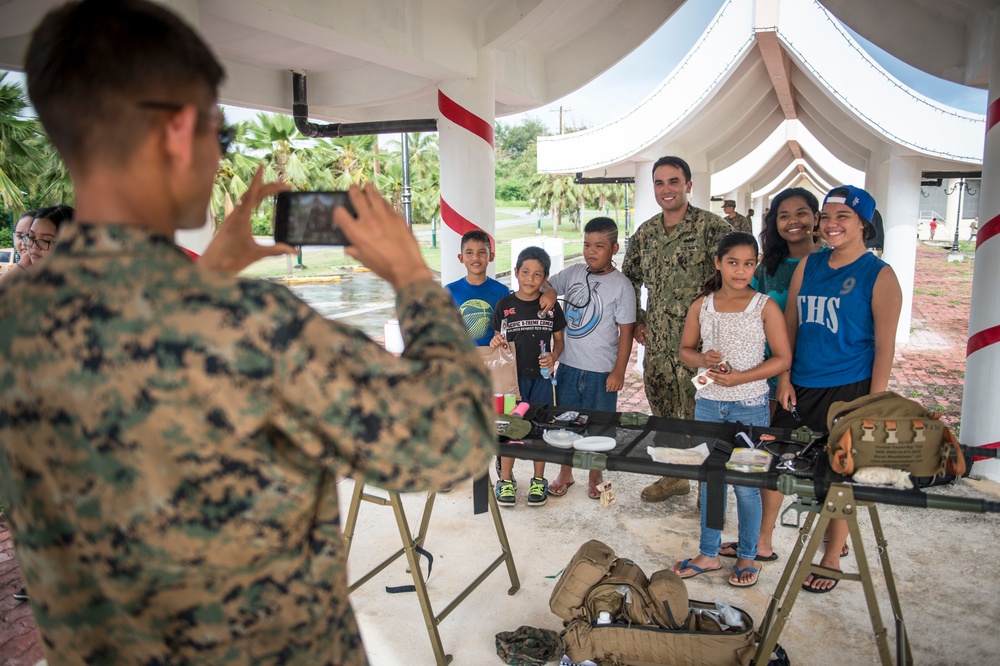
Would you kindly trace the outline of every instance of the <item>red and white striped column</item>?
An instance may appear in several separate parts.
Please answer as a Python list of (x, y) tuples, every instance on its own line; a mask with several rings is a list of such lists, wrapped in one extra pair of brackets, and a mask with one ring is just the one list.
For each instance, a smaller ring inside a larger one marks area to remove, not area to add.
[[(960, 440), (964, 445), (1000, 447), (1000, 410), (996, 407), (1000, 373), (1000, 13), (996, 13), (994, 17), (986, 131), (979, 209), (981, 223), (978, 231), (971, 305)], [(1000, 482), (1000, 460), (989, 460), (976, 463), (976, 472)]]
[[(442, 227), (441, 242), (442, 259), (441, 263), (442, 285), (466, 276), (466, 270), (457, 260), (462, 235), (471, 229), (482, 229), (493, 239), (495, 232), (495, 159), (494, 146), (495, 90), (493, 56), (487, 52), (480, 52), (477, 78), (442, 82), (438, 92), (440, 159), (440, 186)], [(495, 276), (496, 263), (490, 265), (489, 275)]]

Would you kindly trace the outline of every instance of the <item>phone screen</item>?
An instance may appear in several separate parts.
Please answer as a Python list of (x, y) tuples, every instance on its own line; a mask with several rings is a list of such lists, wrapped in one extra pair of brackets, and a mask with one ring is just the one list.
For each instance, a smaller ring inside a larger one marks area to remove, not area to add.
[(277, 195), (275, 204), (274, 227), (275, 241), (295, 245), (349, 245), (349, 241), (333, 219), (333, 210), (339, 206), (345, 206), (351, 215), (356, 215), (345, 191), (325, 191), (321, 192), (282, 192)]

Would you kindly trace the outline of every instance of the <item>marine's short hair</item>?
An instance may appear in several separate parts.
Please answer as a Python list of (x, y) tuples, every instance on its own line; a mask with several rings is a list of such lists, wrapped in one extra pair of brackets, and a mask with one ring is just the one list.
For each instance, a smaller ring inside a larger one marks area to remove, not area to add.
[(551, 267), (551, 259), (547, 252), (542, 248), (534, 246), (529, 246), (519, 253), (515, 267), (515, 271), (519, 271), (525, 260), (537, 260), (542, 266), (546, 277), (549, 275)]
[(49, 12), (34, 31), (24, 59), (29, 96), (49, 137), (69, 167), (100, 160), (122, 165), (157, 120), (157, 110), (139, 107), (141, 102), (174, 105), (194, 104), (201, 109), (215, 103), (218, 87), (225, 75), (222, 66), (194, 30), (168, 9), (147, 0), (86, 0), (67, 3)]
[(685, 176), (685, 182), (690, 182), (692, 178), (691, 170), (686, 161), (679, 157), (675, 156), (663, 156), (654, 163), (651, 173), (655, 176), (656, 169), (662, 166), (670, 166), (681, 169)]
[(606, 235), (612, 243), (618, 243), (618, 228), (616, 222), (611, 218), (602, 216), (593, 218), (586, 223), (584, 230), (584, 234), (595, 233), (602, 233)]

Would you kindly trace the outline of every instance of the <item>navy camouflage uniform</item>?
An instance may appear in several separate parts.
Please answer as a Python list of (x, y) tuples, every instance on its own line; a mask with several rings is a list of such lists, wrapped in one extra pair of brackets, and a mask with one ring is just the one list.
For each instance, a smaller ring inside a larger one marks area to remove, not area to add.
[(647, 332), (643, 374), (646, 396), (653, 415), (675, 418), (693, 419), (695, 390), (690, 380), (695, 371), (679, 360), (679, 349), (688, 308), (696, 299), (706, 280), (714, 274), (714, 255), (719, 239), (734, 230), (723, 218), (689, 204), (684, 219), (668, 232), (663, 227), (662, 211), (643, 223), (632, 236), (623, 262), (622, 271), (635, 287), (637, 303), (641, 303), (640, 290), (644, 284), (648, 290), (647, 307), (637, 309), (637, 324), (645, 324)]
[(753, 234), (752, 233), (752, 223), (749, 218), (738, 213), (735, 213), (732, 219), (726, 218), (722, 218), (729, 223), (734, 231), (739, 231)]
[(484, 471), (496, 451), (489, 378), (449, 294), (430, 280), (407, 285), (397, 295), (397, 311), (407, 351), (397, 359), (356, 329), (324, 319), (282, 286), (213, 273), (190, 261), (170, 240), (138, 227), (68, 225), (48, 262), (5, 283), (0, 300), (0, 498), (12, 526), (33, 609), (50, 664), (366, 664), (366, 658), (348, 597), (345, 552), (336, 487), (338, 476), (398, 491), (432, 490)]

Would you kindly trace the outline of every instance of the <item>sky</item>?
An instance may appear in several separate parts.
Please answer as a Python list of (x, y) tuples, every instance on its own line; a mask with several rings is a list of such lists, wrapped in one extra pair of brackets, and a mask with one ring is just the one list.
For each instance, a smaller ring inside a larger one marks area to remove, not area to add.
[[(553, 134), (559, 131), (559, 106), (563, 107), (563, 127), (595, 127), (611, 121), (621, 116), (651, 94), (684, 57), (702, 34), (725, 0), (687, 0), (669, 20), (646, 41), (612, 68), (575, 92), (536, 110), (504, 117), (499, 120), (506, 124), (517, 124), (527, 118), (535, 119), (547, 127)], [(849, 32), (876, 61), (893, 76), (923, 95), (954, 107), (977, 113), (985, 113), (988, 95), (986, 90), (959, 85), (927, 74), (901, 61), (879, 48), (848, 28)]]

